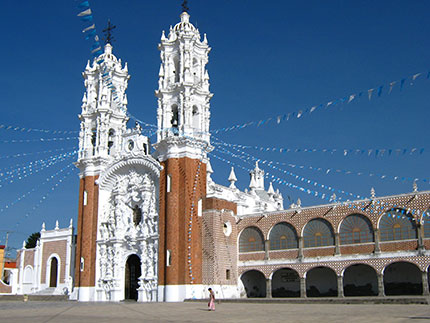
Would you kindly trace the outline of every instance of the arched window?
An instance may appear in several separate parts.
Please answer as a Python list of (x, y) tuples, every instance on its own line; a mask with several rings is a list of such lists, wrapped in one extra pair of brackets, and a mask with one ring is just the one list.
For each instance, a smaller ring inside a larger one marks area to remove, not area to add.
[(360, 214), (353, 214), (348, 216), (342, 221), (339, 232), (340, 240), (340, 245), (360, 243), (373, 242), (374, 240), (374, 236), (372, 226), (370, 221), (364, 216)]
[(92, 154), (95, 155), (97, 140), (97, 131), (94, 127), (94, 129), (92, 129), (92, 135), (91, 139), (92, 149)]
[(199, 129), (200, 127), (200, 119), (199, 110), (197, 106), (193, 106), (192, 113), (192, 124), (194, 129)]
[(258, 228), (254, 227), (249, 227), (245, 229), (244, 229), (240, 236), (239, 243), (239, 252), (247, 252), (260, 251), (264, 251), (264, 240), (263, 236), (261, 232)]
[(177, 135), (178, 121), (179, 123), (178, 117), (179, 119), (178, 110), (178, 106), (175, 104), (171, 106), (171, 113), (172, 117), (170, 123), (171, 121), (171, 127), (173, 128), (172, 130), (175, 135)]
[(179, 82), (180, 68), (179, 63), (179, 59), (176, 55), (173, 59), (174, 65), (174, 72), (173, 70), (174, 75), (174, 79), (175, 83)]
[(284, 223), (279, 223), (274, 226), (271, 231), (269, 236), (270, 244), (270, 250), (291, 249), (298, 248), (298, 241), (296, 232), (294, 228), (290, 224), (283, 222)]
[(304, 245), (305, 248), (314, 247), (325, 246), (329, 246), (334, 245), (334, 235), (333, 230), (330, 224), (325, 220), (317, 218), (312, 220), (307, 223), (304, 229), (303, 235)]
[(424, 229), (424, 238), (430, 238), (430, 209), (426, 210), (428, 211), (423, 212), (422, 217), (422, 222)]
[(110, 129), (108, 133), (108, 154), (112, 153), (111, 152), (111, 149), (114, 145), (114, 139), (115, 133), (114, 129)]
[(412, 215), (405, 210), (398, 208), (393, 208), (387, 212), (381, 217), (379, 225), (380, 235), (380, 240), (383, 241), (404, 240), (417, 238), (417, 234), (415, 221)]
[(133, 221), (136, 226), (141, 223), (142, 219), (142, 212), (139, 206), (136, 205), (133, 209)]

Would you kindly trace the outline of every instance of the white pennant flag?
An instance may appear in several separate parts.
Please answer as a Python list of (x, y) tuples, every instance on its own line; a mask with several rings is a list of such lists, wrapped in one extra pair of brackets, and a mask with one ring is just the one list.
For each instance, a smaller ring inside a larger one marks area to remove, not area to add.
[(394, 81), (390, 83), (390, 87), (389, 92), (390, 94), (394, 86), (397, 82), (398, 81)]
[(349, 98), (348, 103), (349, 103), (355, 98), (356, 94), (353, 94), (349, 96)]
[(92, 29), (95, 29), (95, 24), (92, 25), (82, 30), (83, 34), (84, 33)]
[(88, 10), (85, 10), (81, 12), (77, 15), (78, 17), (87, 16), (92, 14), (91, 9), (86, 9)]
[(312, 113), (316, 108), (316, 106), (314, 106), (310, 109), (310, 113)]
[(368, 92), (368, 96), (369, 100), (371, 100), (372, 94), (374, 90), (375, 89), (369, 89)]

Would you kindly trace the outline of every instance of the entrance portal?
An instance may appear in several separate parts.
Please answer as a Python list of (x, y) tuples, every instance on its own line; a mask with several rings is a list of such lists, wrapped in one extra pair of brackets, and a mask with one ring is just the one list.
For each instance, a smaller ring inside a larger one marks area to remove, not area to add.
[(49, 287), (57, 287), (57, 280), (58, 266), (58, 262), (57, 258), (53, 257), (51, 260), (50, 269), (50, 282)]
[(141, 275), (141, 263), (140, 258), (136, 255), (131, 255), (128, 259), (126, 263), (125, 274), (125, 299), (131, 299), (138, 300), (138, 292), (137, 290), (139, 286), (138, 280)]

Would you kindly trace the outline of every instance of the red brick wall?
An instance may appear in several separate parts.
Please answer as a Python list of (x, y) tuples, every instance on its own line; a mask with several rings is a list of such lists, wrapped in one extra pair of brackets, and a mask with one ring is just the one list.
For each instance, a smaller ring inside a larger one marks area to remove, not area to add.
[(231, 202), (224, 200), (216, 198), (206, 198), (204, 201), (204, 208), (205, 210), (209, 210), (213, 209), (216, 210), (220, 210), (224, 209), (233, 211), (234, 214), (237, 214), (237, 207), (236, 203)]
[(303, 253), (304, 257), (314, 257), (329, 256), (334, 255), (335, 251), (335, 247), (321, 247), (317, 248), (307, 248), (303, 249)]
[(298, 249), (291, 249), (289, 250), (279, 250), (269, 251), (269, 258), (272, 259), (284, 259), (282, 258), (289, 259), (294, 259), (298, 257)]
[(340, 253), (344, 255), (347, 254), (363, 254), (372, 253), (374, 250), (374, 243), (369, 243), (371, 244), (367, 244), (347, 245), (341, 245), (340, 248)]
[(239, 255), (239, 260), (241, 261), (258, 260), (264, 260), (265, 254), (264, 250), (259, 252), (241, 253)]
[(67, 240), (62, 240), (58, 241), (44, 242), (43, 247), (42, 264), (41, 262), (42, 270), (41, 283), (46, 283), (46, 272), (49, 258), (52, 254), (56, 254), (61, 258), (57, 260), (59, 260), (60, 268), (58, 268), (58, 274), (60, 278), (59, 282), (64, 282), (65, 278), (65, 269), (67, 250)]
[[(80, 180), (78, 215), (78, 219), (77, 230), (78, 234), (77, 239), (75, 268), (75, 286), (79, 287), (82, 286), (84, 287), (95, 286), (96, 247), (97, 229), (98, 199), (99, 189), (95, 182), (98, 178), (98, 176), (88, 176)], [(87, 205), (83, 206), (84, 199), (83, 201), (84, 190), (87, 190)], [(84, 270), (80, 272), (80, 260), (82, 256), (84, 259)]]
[[(160, 206), (159, 229), (160, 236), (159, 243), (159, 285), (165, 285), (190, 284), (192, 280), (194, 284), (202, 284), (202, 250), (201, 217), (197, 217), (198, 209), (198, 201), (206, 196), (206, 164), (202, 163), (198, 160), (184, 157), (185, 158), (172, 158), (162, 163), (163, 167), (160, 176)], [(188, 229), (192, 204), (194, 204), (194, 208), (191, 238), (191, 254), (192, 274), (193, 280), (189, 274), (188, 261)], [(171, 265), (166, 267), (166, 250), (171, 250)], [(167, 175), (171, 175), (171, 191), (167, 194), (166, 179)], [(197, 185), (194, 193), (194, 183), (197, 177)], [(199, 164), (200, 166), (199, 175), (196, 177)]]
[(381, 242), (380, 244), (380, 248), (382, 252), (399, 251), (412, 250), (416, 250), (418, 246), (418, 244), (417, 240), (407, 240), (405, 241), (399, 241), (393, 242), (395, 241), (385, 242)]

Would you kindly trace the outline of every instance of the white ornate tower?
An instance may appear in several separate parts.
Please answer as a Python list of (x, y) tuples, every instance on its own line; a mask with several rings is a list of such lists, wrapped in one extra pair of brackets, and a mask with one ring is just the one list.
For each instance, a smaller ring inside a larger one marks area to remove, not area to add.
[(121, 136), (126, 127), (126, 123), (128, 119), (126, 115), (127, 98), (125, 92), (130, 77), (128, 74), (127, 62), (123, 68), (120, 60), (116, 58), (112, 53), (112, 46), (109, 44), (105, 44), (104, 53), (94, 60), (92, 65), (88, 62), (84, 72), (82, 74), (84, 78), (86, 90), (82, 100), (82, 112), (79, 116), (81, 123), (81, 129), (79, 141), (79, 150), (78, 167), (87, 174), (88, 173), (94, 174), (100, 172), (100, 168), (110, 156), (114, 156), (119, 150), (121, 146)]
[(79, 205), (77, 230), (78, 232), (76, 254), (75, 284), (79, 300), (94, 300), (96, 261), (96, 246), (99, 205), (99, 188), (96, 182), (109, 163), (113, 161), (115, 156), (119, 154), (122, 146), (122, 136), (125, 131), (127, 119), (126, 112), (127, 99), (125, 93), (129, 77), (126, 64), (123, 68), (121, 62), (112, 53), (112, 48), (111, 44), (105, 44), (104, 53), (95, 59), (92, 64), (88, 63), (83, 74), (86, 90), (82, 102), (82, 112), (79, 116), (80, 121), (79, 154), (76, 164), (80, 171)]
[(157, 117), (158, 121), (157, 156), (163, 167), (160, 177), (159, 254), (159, 270), (158, 274), (159, 300), (170, 301), (181, 301), (185, 298), (203, 298), (202, 275), (202, 233), (201, 212), (206, 194), (206, 172), (207, 154), (211, 148), (210, 144), (209, 125), (210, 119), (209, 102), (212, 96), (209, 90), (209, 76), (205, 67), (208, 62), (209, 47), (205, 35), (202, 41), (199, 32), (189, 21), (190, 15), (186, 12), (182, 12), (180, 22), (171, 28), (167, 39), (163, 31), (159, 46), (161, 61), (159, 76), (159, 88), (156, 92), (158, 103)]
[(159, 88), (156, 92), (158, 103), (157, 117), (158, 121), (158, 143), (167, 138), (173, 136), (192, 138), (203, 143), (209, 144), (210, 100), (213, 94), (209, 90), (209, 77), (205, 66), (208, 62), (208, 55), (210, 51), (205, 34), (202, 41), (199, 32), (189, 21), (190, 15), (184, 11), (180, 16), (182, 21), (171, 28), (167, 39), (163, 31), (159, 46), (161, 61), (159, 76)]

